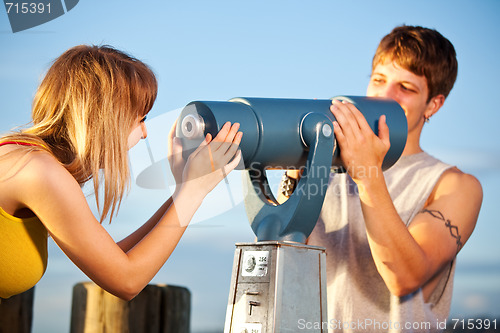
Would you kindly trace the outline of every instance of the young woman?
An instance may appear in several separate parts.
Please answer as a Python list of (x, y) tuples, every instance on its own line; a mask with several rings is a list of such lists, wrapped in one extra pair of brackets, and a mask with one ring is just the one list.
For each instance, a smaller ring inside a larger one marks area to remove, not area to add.
[[(129, 183), (128, 150), (147, 134), (144, 121), (156, 98), (157, 82), (153, 73), (144, 63), (110, 47), (78, 46), (67, 51), (53, 63), (39, 87), (33, 102), (31, 127), (0, 138), (0, 298), (6, 298), (27, 290), (36, 284), (44, 273), (47, 263), (47, 239), (49, 235), (75, 264), (91, 279), (105, 290), (127, 301), (139, 293), (155, 275), (169, 257), (203, 199), (238, 163), (241, 158), (238, 148), (242, 135), (237, 124), (227, 123), (213, 140), (210, 134), (186, 162), (182, 158), (182, 149), (171, 130), (169, 145), (169, 160), (176, 182), (176, 191), (143, 226), (117, 244), (101, 225), (102, 221), (116, 212)], [(80, 187), (91, 179), (93, 183), (101, 221), (94, 218)], [(98, 190), (102, 183), (103, 191)]]

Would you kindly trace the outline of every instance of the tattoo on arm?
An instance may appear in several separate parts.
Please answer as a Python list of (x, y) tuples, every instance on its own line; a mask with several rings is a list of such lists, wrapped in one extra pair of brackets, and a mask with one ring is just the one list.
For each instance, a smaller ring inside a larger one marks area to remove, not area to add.
[(444, 221), (445, 225), (449, 230), (451, 237), (455, 238), (456, 240), (457, 249), (456, 253), (458, 254), (459, 250), (462, 248), (463, 244), (461, 240), (461, 236), (459, 233), (458, 227), (451, 224), (451, 221), (445, 218), (441, 212), (437, 210), (430, 210), (423, 208), (420, 213), (428, 213), (435, 218)]

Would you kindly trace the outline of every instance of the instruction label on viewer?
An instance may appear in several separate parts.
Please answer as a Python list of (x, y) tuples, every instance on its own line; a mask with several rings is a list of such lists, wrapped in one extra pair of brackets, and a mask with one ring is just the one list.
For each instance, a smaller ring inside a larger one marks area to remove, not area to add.
[(242, 276), (266, 276), (268, 271), (269, 251), (245, 251), (243, 255), (242, 270)]

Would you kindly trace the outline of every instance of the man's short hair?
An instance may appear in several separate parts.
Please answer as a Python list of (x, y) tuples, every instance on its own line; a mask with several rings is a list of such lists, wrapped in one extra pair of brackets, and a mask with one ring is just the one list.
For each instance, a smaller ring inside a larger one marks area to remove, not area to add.
[(433, 97), (442, 94), (447, 97), (453, 86), (456, 79), (458, 67), (455, 50), (451, 42), (434, 29), (430, 29), (418, 26), (409, 26), (403, 25), (395, 28), (381, 40), (373, 59), (372, 64), (372, 72), (376, 65), (389, 61), (393, 61), (403, 68), (415, 74), (426, 78), (429, 92), (428, 101)]

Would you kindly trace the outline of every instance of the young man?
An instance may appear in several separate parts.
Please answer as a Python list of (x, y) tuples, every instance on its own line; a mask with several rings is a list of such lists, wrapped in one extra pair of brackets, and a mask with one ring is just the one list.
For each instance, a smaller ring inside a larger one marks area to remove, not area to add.
[[(442, 106), (455, 81), (457, 70), (456, 54), (452, 44), (437, 31), (420, 27), (402, 26), (396, 28), (382, 39), (373, 59), (371, 79), (367, 91), (368, 96), (391, 98), (398, 102), (404, 110), (408, 121), (408, 139), (401, 159), (389, 170), (382, 172), (381, 165), (390, 143), (384, 115), (379, 120), (379, 136), (375, 135), (360, 112), (352, 105), (333, 100), (331, 109), (336, 119), (334, 131), (348, 174), (332, 174), (320, 218), (308, 241), (309, 244), (327, 247), (327, 283), (329, 328), (338, 331), (393, 331), (435, 332), (442, 328), (449, 313), (456, 256), (470, 236), (475, 226), (482, 200), (482, 189), (477, 179), (428, 155), (420, 148), (420, 137), (423, 126)], [(288, 171), (288, 177), (298, 177), (296, 172)]]

